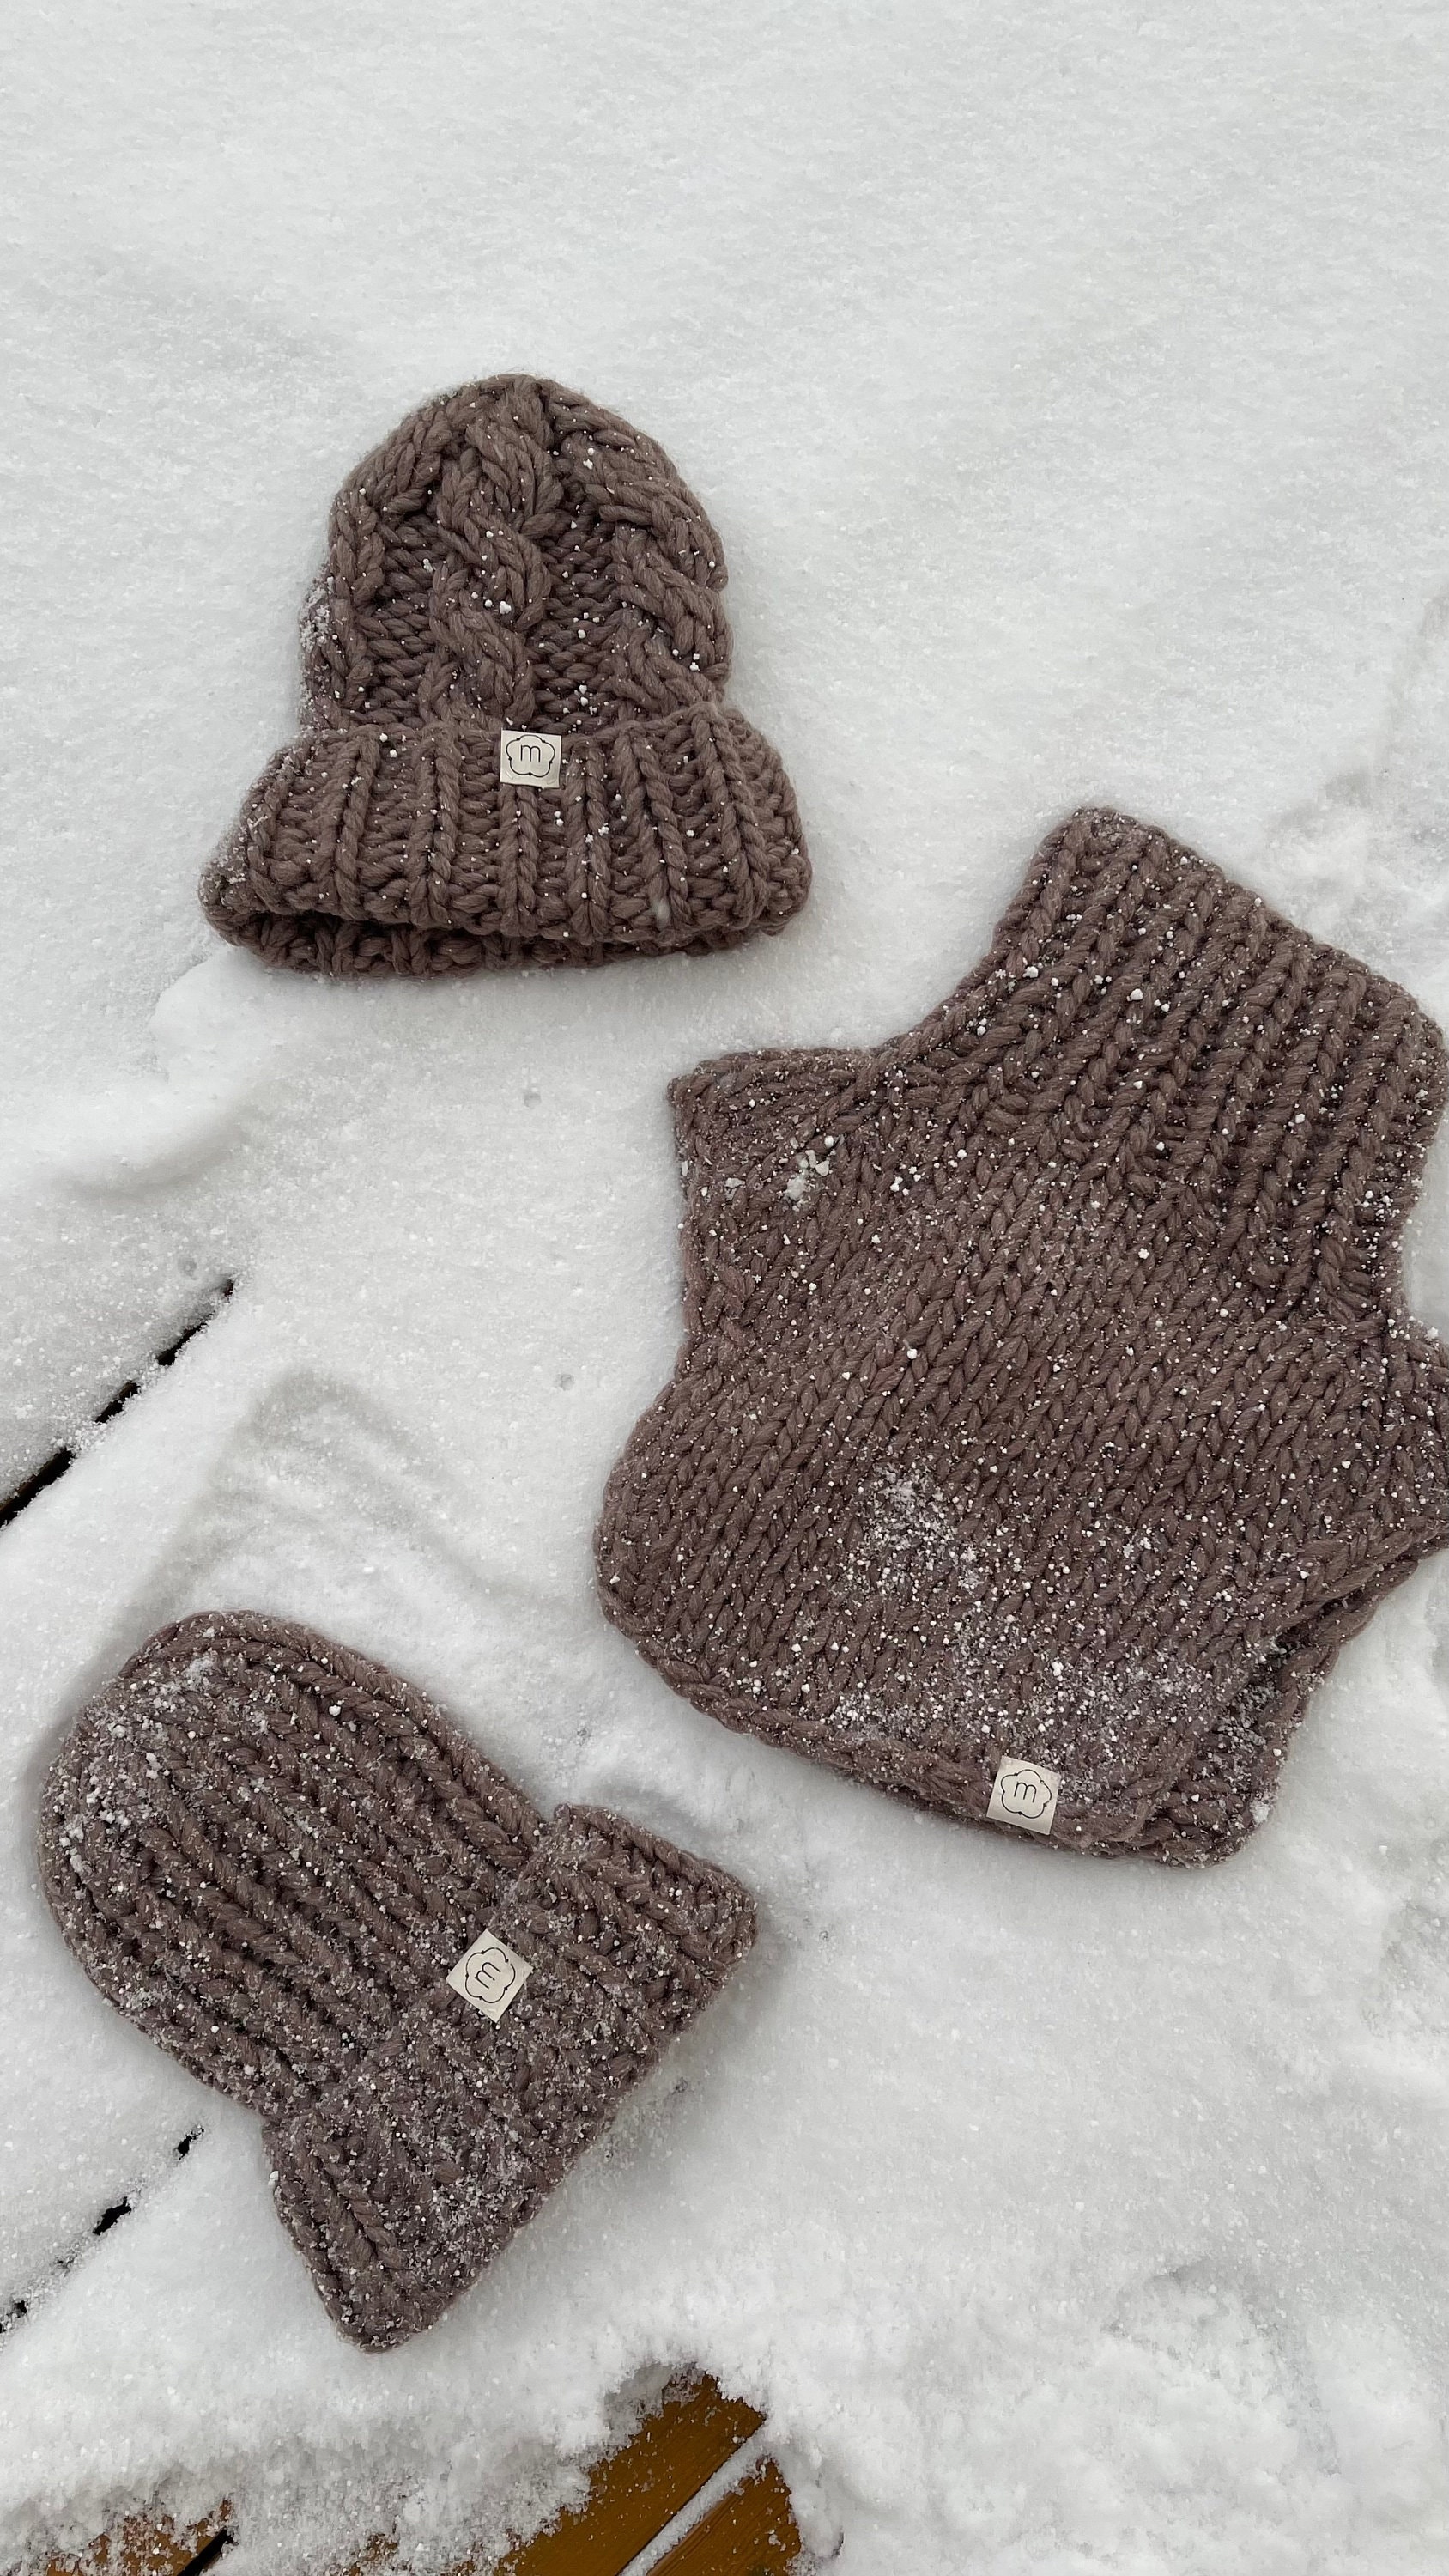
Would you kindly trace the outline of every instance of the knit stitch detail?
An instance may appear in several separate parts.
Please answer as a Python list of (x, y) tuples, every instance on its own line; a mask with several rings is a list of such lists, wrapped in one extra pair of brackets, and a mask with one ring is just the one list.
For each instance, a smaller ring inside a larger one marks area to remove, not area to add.
[(434, 2321), (489, 2263), (603, 2129), (671, 2039), (711, 1997), (754, 1939), (754, 1910), (743, 1888), (723, 1873), (603, 1811), (564, 1808), (488, 1921), (533, 1972), (504, 2017), (494, 2025), (441, 1981), (404, 2014), (363, 2063), (301, 2118), (268, 2135), (277, 2203), (340, 2330), (369, 2349), (387, 2349)]
[(336, 2077), (458, 1953), (458, 1926), (491, 1907), (524, 1865), (545, 1827), (535, 1809), (436, 1706), (389, 1670), (301, 1626), (248, 1613), (205, 1613), (158, 1631), (83, 1711), (60, 1748), (43, 1790), (37, 1849), (47, 1897), (69, 1945), (107, 1999), (203, 2080), (272, 2118)]
[[(304, 733), (270, 762), (202, 885), (202, 903), (217, 931), (279, 965), (334, 974), (437, 973), (716, 949), (783, 926), (806, 899), (810, 872), (793, 793), (775, 751), (723, 697), (731, 660), (722, 547), (709, 521), (660, 448), (622, 420), (555, 384), (517, 375), (468, 385), (415, 413), (349, 477), (332, 510), (327, 564), (303, 613)], [(540, 790), (499, 780), (502, 730), (558, 733), (563, 761), (558, 785)]]
[[(200, 1615), (157, 1633), (80, 1715), (54, 1761), (42, 1795), (37, 1847), (45, 1890), (66, 1940), (102, 1993), (201, 2079), (262, 2113), (280, 2212), (340, 2329), (374, 2349), (394, 2345), (433, 2321), (533, 2211), (672, 2037), (716, 1990), (754, 1938), (752, 1901), (726, 1874), (601, 1810), (561, 1809), (550, 1827), (437, 1707), (385, 1668), (294, 1624), (242, 1613)], [(504, 2024), (494, 2027), (444, 1981), (483, 1929), (515, 1945), (533, 1971)]]
[(1162, 832), (1094, 810), (1073, 817), (1045, 842), (982, 965), (917, 1027), (877, 1048), (744, 1055), (703, 1066), (671, 1091), (687, 1188), (684, 1340), (673, 1381), (636, 1428), (606, 1493), (596, 1552), (604, 1606), (678, 1690), (712, 1715), (954, 1814), (982, 1821), (1001, 1761), (1029, 1759), (1062, 1775), (1051, 1839), (1081, 1849), (1203, 1861), (1232, 1850), (1266, 1813), (1307, 1692), (1387, 1590), (1449, 1536), (1449, 1370), (1441, 1344), (1404, 1309), (1399, 1236), (1446, 1093), (1443, 1040), (1408, 994), (1300, 929)]

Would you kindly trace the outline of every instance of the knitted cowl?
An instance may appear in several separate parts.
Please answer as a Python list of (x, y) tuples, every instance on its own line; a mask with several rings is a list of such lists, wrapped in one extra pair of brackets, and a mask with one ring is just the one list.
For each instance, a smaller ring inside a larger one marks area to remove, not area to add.
[[(250, 1614), (203, 1614), (157, 1633), (80, 1715), (57, 1755), (42, 1794), (38, 1849), (45, 1890), (67, 1942), (108, 2000), (203, 2080), (262, 2114), (277, 2205), (336, 2324), (357, 2343), (383, 2350), (433, 2322), (508, 2241), (750, 1945), (755, 1918), (747, 1892), (723, 1873), (601, 1810), (561, 1808), (549, 1825), (440, 1711), (388, 1670), (300, 1627)], [(532, 1971), (501, 2020), (489, 2021), (445, 1979), (482, 1931), (494, 1931)]]
[[(433, 973), (717, 949), (783, 926), (807, 898), (809, 869), (793, 793), (775, 751), (723, 697), (731, 660), (722, 547), (709, 519), (659, 447), (613, 414), (551, 382), (510, 375), (468, 385), (414, 412), (346, 481), (332, 509), (327, 562), (303, 614), (303, 732), (269, 764), (200, 890), (214, 928), (278, 965), (337, 974)], [(500, 781), (503, 730), (560, 736), (561, 776), (546, 788)]]
[(1024, 1761), (1061, 1776), (1049, 1839), (1083, 1850), (1201, 1863), (1232, 1851), (1267, 1813), (1305, 1696), (1386, 1591), (1449, 1537), (1449, 1366), (1438, 1340), (1404, 1310), (1399, 1235), (1446, 1092), (1443, 1041), (1407, 993), (1299, 929), (1159, 830), (1089, 810), (1046, 840), (982, 965), (919, 1027), (875, 1049), (763, 1053), (706, 1064), (671, 1091), (686, 1182), (685, 1334), (673, 1381), (637, 1426), (608, 1486), (596, 1546), (604, 1606), (678, 1691), (725, 1722), (961, 1817), (985, 1820), (999, 1766)]

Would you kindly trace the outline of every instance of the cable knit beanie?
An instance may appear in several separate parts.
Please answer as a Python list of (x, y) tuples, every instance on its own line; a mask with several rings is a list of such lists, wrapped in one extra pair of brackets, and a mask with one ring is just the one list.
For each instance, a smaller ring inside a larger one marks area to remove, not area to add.
[(948, 1811), (1086, 1850), (1198, 1862), (1230, 1852), (1268, 1811), (1305, 1695), (1386, 1591), (1449, 1536), (1449, 1370), (1441, 1344), (1404, 1310), (1399, 1234), (1446, 1093), (1443, 1041), (1405, 992), (1302, 931), (1166, 835), (1107, 812), (1084, 812), (1046, 841), (983, 964), (920, 1026), (877, 1049), (744, 1055), (701, 1067), (671, 1093), (686, 1177), (686, 1334), (672, 1383), (637, 1427), (608, 1487), (597, 1548), (605, 1607), (676, 1689), (721, 1720)]
[(444, 972), (716, 949), (782, 926), (807, 898), (809, 869), (792, 791), (776, 753), (723, 696), (732, 658), (721, 544), (703, 510), (657, 445), (588, 399), (547, 381), (512, 375), (469, 385), (415, 413), (348, 478), (333, 507), (326, 566), (303, 615), (303, 733), (268, 766), (201, 889), (212, 925), (276, 965), (341, 974)]
[(719, 1986), (754, 1938), (751, 1899), (733, 1879), (604, 1811), (564, 1807), (549, 1824), (426, 1699), (383, 1668), (301, 1628), (257, 1615), (198, 1615), (155, 1635), (76, 1720), (43, 1788), (38, 1848), (45, 1889), (66, 1940), (100, 1991), (195, 2074), (262, 2115), (278, 2207), (338, 2328), (361, 2345), (384, 2350), (434, 2322), (529, 2217), (669, 2041)]

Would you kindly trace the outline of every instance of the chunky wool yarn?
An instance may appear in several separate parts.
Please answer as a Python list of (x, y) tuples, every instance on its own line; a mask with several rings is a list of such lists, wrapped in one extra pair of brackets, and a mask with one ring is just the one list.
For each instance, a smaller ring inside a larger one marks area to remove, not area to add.
[(276, 965), (343, 975), (446, 972), (712, 950), (782, 926), (806, 900), (810, 871), (793, 794), (776, 752), (723, 696), (731, 661), (722, 546), (708, 518), (659, 447), (613, 414), (549, 381), (507, 375), (469, 385), (416, 411), (347, 479), (332, 509), (327, 562), (303, 614), (303, 732), (269, 764), (202, 885), (202, 905), (217, 931)]
[[(38, 1848), (45, 1890), (67, 1942), (101, 1992), (196, 2075), (262, 2115), (278, 2207), (338, 2328), (368, 2349), (388, 2349), (433, 2322), (509, 2240), (751, 1944), (755, 1919), (748, 1894), (727, 1875), (603, 1811), (565, 1807), (549, 1825), (439, 1710), (388, 1670), (295, 1625), (247, 1614), (203, 1614), (157, 1633), (82, 1713), (61, 1748), (42, 1793)], [(447, 1979), (483, 1932), (492, 1932), (528, 1970), (501, 2019), (488, 2019)]]
[(1168, 836), (1109, 812), (1088, 811), (1047, 839), (981, 966), (918, 1027), (878, 1048), (741, 1055), (703, 1066), (671, 1091), (686, 1184), (684, 1339), (673, 1381), (636, 1428), (608, 1486), (596, 1548), (604, 1606), (676, 1690), (719, 1719), (943, 1810), (1089, 1851), (1201, 1863), (1229, 1853), (1268, 1812), (1306, 1695), (1387, 1590), (1449, 1537), (1449, 1362), (1402, 1300), (1398, 1237), (1446, 1093), (1443, 1040), (1405, 992), (1297, 927)]

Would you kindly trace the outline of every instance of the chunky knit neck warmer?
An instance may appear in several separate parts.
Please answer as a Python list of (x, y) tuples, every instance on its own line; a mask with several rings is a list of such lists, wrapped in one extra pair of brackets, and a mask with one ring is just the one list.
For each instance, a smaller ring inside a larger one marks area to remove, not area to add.
[(1449, 1366), (1440, 1343), (1404, 1310), (1399, 1234), (1446, 1091), (1440, 1035), (1404, 992), (1301, 930), (1165, 835), (1106, 812), (1084, 812), (1045, 842), (984, 963), (919, 1027), (876, 1049), (744, 1055), (704, 1066), (671, 1091), (686, 1180), (686, 1334), (672, 1383), (636, 1428), (607, 1490), (596, 1553), (605, 1607), (678, 1691), (720, 1719), (941, 1809), (1092, 1851), (1204, 1862), (1232, 1850), (1267, 1812), (1305, 1695), (1386, 1591), (1449, 1536)]
[(518, 375), (472, 384), (416, 412), (348, 478), (333, 507), (326, 567), (303, 615), (304, 732), (270, 763), (202, 886), (202, 904), (218, 932), (278, 965), (342, 974), (443, 972), (716, 949), (782, 926), (805, 901), (810, 875), (793, 794), (776, 753), (723, 696), (731, 659), (722, 547), (706, 515), (660, 449), (621, 419), (556, 384)]
[(45, 1891), (68, 1943), (103, 1994), (199, 2077), (262, 2115), (278, 2208), (340, 2330), (368, 2348), (386, 2349), (433, 2322), (532, 2214), (666, 2045), (725, 1979), (754, 1937), (748, 1894), (725, 1874), (603, 1811), (565, 1807), (549, 1825), (437, 1709), (387, 1670), (304, 1629), (257, 1616), (213, 1614), (159, 1632), (80, 1715), (43, 1790), (38, 1846)]

